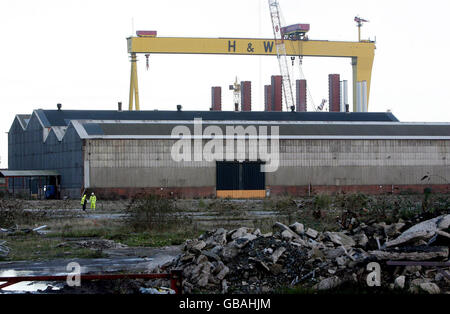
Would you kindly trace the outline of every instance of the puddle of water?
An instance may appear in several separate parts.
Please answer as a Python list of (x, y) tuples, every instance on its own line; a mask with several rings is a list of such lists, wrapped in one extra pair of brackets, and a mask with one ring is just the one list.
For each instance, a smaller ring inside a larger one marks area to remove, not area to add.
[[(0, 294), (3, 293), (21, 293), (32, 292), (30, 293), (42, 291), (50, 287), (54, 290), (58, 290), (62, 287), (62, 283), (52, 282), (37, 282), (24, 281), (5, 287), (0, 290)], [(6, 277), (27, 276), (33, 272), (9, 270), (5, 271), (1, 271), (0, 274), (1, 277)], [(0, 282), (1, 285), (5, 282)]]
[[(151, 254), (151, 257), (123, 257), (92, 259), (58, 260), (39, 262), (10, 262), (0, 263), (0, 277), (7, 277), (49, 275), (67, 275), (67, 264), (71, 261), (75, 261), (79, 263), (81, 267), (81, 274), (96, 273), (107, 273), (120, 271), (132, 273), (146, 271), (150, 271), (158, 265), (161, 265), (174, 258), (179, 254), (179, 247), (168, 247), (168, 250), (153, 250), (146, 253)], [(65, 281), (47, 282), (42, 282), (36, 281), (34, 282), (20, 282), (10, 286), (0, 289), (0, 294), (9, 293), (40, 293), (39, 290), (43, 291), (49, 287), (57, 291), (64, 286)]]

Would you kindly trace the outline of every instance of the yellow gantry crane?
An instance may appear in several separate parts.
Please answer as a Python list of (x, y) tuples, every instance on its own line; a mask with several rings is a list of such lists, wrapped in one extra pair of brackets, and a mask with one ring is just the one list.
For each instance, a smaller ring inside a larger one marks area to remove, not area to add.
[[(270, 56), (277, 56), (275, 39), (247, 38), (196, 38), (156, 37), (156, 31), (137, 31), (137, 36), (127, 38), (128, 51), (130, 55), (131, 67), (129, 110), (140, 110), (139, 103), (138, 83), (136, 63), (138, 54), (150, 54), (154, 53), (173, 54), (206, 54)], [(367, 104), (369, 99), (371, 75), (374, 56), (375, 43), (371, 41), (360, 41), (356, 42), (344, 41), (309, 40), (285, 39), (286, 55), (290, 56), (339, 57), (351, 58), (351, 63), (353, 71), (353, 111), (357, 111), (356, 104), (356, 83), (362, 81), (366, 81), (367, 87)]]

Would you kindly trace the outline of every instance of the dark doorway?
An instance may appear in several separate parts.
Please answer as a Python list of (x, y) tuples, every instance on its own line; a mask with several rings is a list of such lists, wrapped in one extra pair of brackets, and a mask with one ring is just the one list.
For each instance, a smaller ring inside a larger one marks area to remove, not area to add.
[(265, 173), (261, 171), (261, 166), (263, 163), (259, 161), (232, 162), (222, 161), (218, 161), (216, 164), (216, 190), (265, 190)]

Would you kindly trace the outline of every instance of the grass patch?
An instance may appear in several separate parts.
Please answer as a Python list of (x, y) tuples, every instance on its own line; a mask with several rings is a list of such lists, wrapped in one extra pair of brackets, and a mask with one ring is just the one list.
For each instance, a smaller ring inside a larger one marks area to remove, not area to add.
[(36, 260), (34, 261), (62, 258), (99, 258), (105, 256), (99, 251), (86, 248), (81, 248), (58, 246), (62, 241), (61, 239), (44, 237), (37, 235), (28, 235), (26, 236), (3, 238), (7, 241), (6, 245), (10, 248), (10, 252), (8, 256), (0, 259), (0, 260), (5, 261)]
[(313, 200), (313, 205), (315, 210), (328, 210), (330, 206), (332, 203), (332, 199), (329, 195), (323, 194), (318, 194), (320, 195), (316, 195)]
[(116, 233), (123, 225), (120, 221), (101, 219), (103, 220), (98, 220), (78, 218), (74, 218), (70, 219), (61, 219), (55, 222), (50, 221), (48, 222), (50, 233), (45, 236), (52, 237), (72, 238), (93, 237), (107, 237), (108, 235)]
[(203, 232), (198, 229), (196, 224), (182, 224), (163, 230), (157, 228), (152, 230), (148, 228), (136, 230), (129, 226), (127, 222), (119, 221), (102, 220), (96, 221), (86, 219), (82, 220), (73, 219), (69, 221), (64, 221), (52, 226), (52, 232), (46, 235), (46, 237), (53, 238), (69, 239), (78, 238), (96, 238), (112, 240), (131, 246), (139, 246), (158, 247), (170, 245), (177, 245), (182, 243), (189, 238), (197, 237)]
[(114, 240), (120, 242), (129, 246), (155, 247), (159, 247), (173, 245), (179, 245), (185, 242), (186, 239), (193, 238), (197, 238), (203, 231), (186, 230), (184, 231), (162, 232), (154, 231), (153, 232), (149, 231), (132, 233), (118, 233), (114, 235), (110, 235), (107, 239)]

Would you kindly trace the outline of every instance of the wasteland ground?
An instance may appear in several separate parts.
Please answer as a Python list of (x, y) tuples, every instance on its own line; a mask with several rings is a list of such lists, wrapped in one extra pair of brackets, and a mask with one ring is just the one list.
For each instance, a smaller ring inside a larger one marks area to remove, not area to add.
[[(288, 225), (297, 221), (320, 232), (327, 231), (339, 231), (349, 223), (351, 218), (364, 216), (365, 220), (382, 221), (387, 224), (395, 222), (399, 219), (407, 219), (421, 213), (448, 213), (450, 206), (449, 195), (426, 193), (421, 195), (415, 194), (371, 196), (361, 194), (302, 197), (273, 197), (261, 200), (201, 199), (185, 199), (169, 200), (156, 197), (128, 200), (97, 200), (97, 209), (82, 211), (79, 200), (43, 200), (21, 199), (5, 196), (0, 201), (0, 242), (10, 250), (0, 258), (0, 276), (7, 276), (11, 274), (51, 274), (64, 273), (67, 263), (74, 260), (80, 262), (85, 272), (95, 273), (132, 272), (149, 272), (179, 255), (183, 243), (188, 239), (195, 239), (206, 231), (221, 228), (229, 230), (243, 226), (259, 230), (264, 233), (273, 231), (274, 222), (280, 222)], [(124, 292), (119, 286), (108, 283), (104, 291)], [(31, 230), (41, 226), (47, 226), (37, 231)]]

